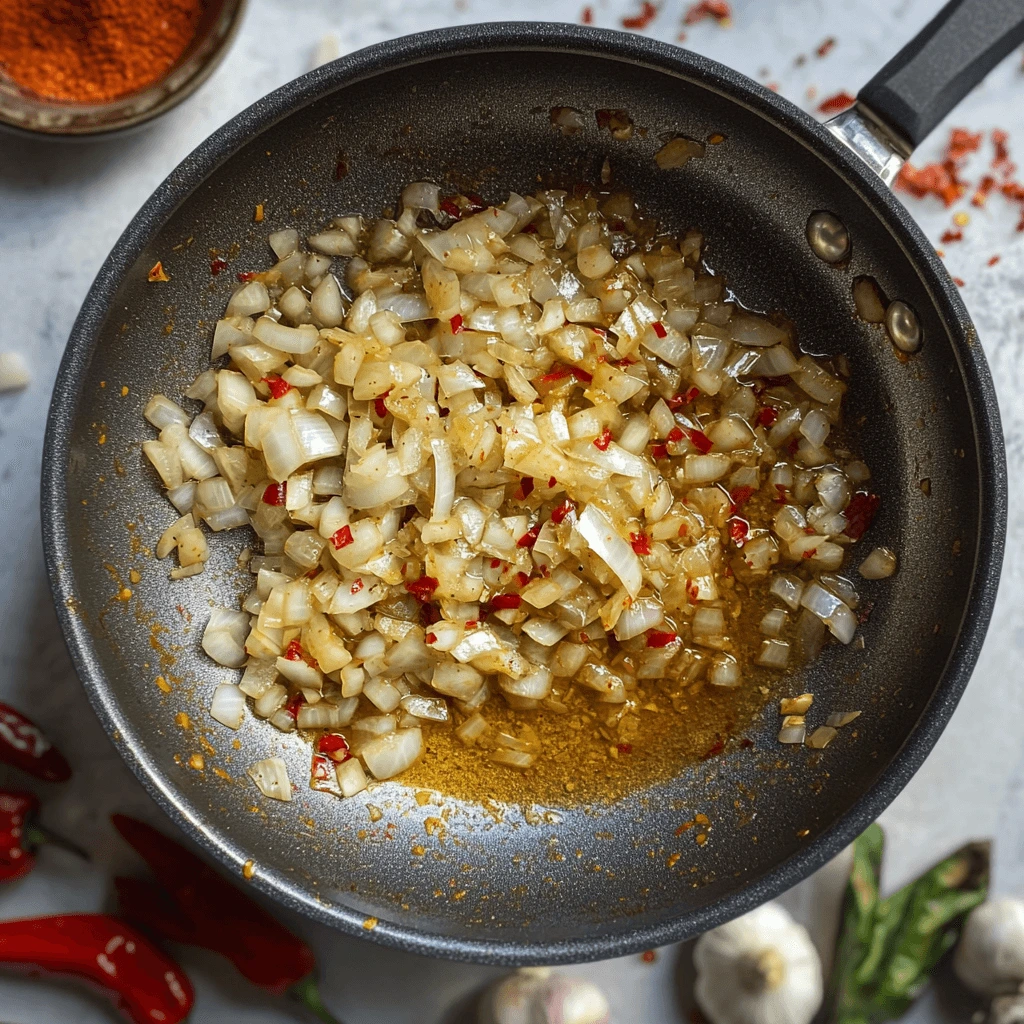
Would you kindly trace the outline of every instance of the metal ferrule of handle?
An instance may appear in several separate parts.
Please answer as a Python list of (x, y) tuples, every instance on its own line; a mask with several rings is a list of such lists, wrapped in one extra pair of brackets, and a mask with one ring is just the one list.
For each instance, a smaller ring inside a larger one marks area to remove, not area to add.
[(877, 174), (886, 185), (891, 185), (910, 154), (909, 150), (899, 138), (889, 131), (860, 103), (825, 122), (825, 127), (845, 146), (855, 154)]

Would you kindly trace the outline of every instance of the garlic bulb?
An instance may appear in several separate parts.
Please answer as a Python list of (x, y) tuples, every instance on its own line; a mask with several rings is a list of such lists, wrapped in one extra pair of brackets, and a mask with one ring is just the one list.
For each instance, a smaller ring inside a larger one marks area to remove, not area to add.
[(821, 962), (805, 928), (795, 922), (783, 908), (774, 904), (767, 904), (702, 936), (695, 947), (694, 962), (697, 973), (695, 996), (703, 1012), (713, 1024), (809, 1024), (822, 1003), (823, 991)]
[(480, 1009), (479, 1024), (609, 1024), (609, 1005), (601, 990), (587, 981), (552, 972), (549, 968), (523, 968), (494, 985), (484, 997)]
[(957, 975), (964, 984), (974, 991), (984, 995), (995, 995), (1015, 992), (1024, 980), (1024, 901), (1007, 898), (985, 902), (974, 909), (966, 921), (954, 958), (954, 967)]

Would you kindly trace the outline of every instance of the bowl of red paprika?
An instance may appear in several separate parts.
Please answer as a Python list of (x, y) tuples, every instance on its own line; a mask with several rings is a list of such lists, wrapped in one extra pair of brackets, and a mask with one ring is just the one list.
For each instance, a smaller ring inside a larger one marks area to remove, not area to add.
[(0, 17), (0, 125), (48, 136), (91, 136), (132, 128), (172, 108), (199, 87), (225, 55), (240, 22), (247, 0), (4, 0)]

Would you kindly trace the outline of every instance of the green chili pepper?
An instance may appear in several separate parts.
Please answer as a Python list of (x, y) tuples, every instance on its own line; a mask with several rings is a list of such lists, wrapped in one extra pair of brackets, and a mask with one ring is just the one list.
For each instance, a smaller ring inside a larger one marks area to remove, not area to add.
[(832, 978), (832, 998), (835, 1024), (878, 1024), (901, 1017), (926, 985), (939, 959), (954, 945), (966, 914), (987, 897), (989, 844), (969, 844), (885, 900), (879, 900), (879, 877), (884, 839), (881, 829), (875, 824), (855, 841), (853, 862)]

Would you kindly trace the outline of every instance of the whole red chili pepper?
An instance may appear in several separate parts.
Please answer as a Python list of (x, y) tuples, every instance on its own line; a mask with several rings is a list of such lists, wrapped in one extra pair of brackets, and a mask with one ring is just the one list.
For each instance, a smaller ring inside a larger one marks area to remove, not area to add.
[(71, 770), (67, 761), (33, 722), (9, 705), (0, 702), (0, 761), (10, 764), (45, 781), (62, 782), (70, 778)]
[(225, 956), (248, 981), (275, 995), (286, 994), (296, 999), (327, 1024), (338, 1024), (323, 1004), (315, 978), (315, 958), (311, 949), (252, 900), (187, 849), (145, 823), (117, 813), (111, 819), (122, 836), (148, 864), (160, 885), (125, 877), (115, 879), (121, 913), (140, 928), (168, 940), (208, 949)]
[(0, 922), (0, 963), (20, 966), (30, 970), (85, 979), (103, 988), (133, 1024), (177, 1024), (187, 1017), (194, 1000), (192, 986), (182, 970), (142, 934), (119, 919), (105, 915), (80, 914)]
[(87, 854), (74, 844), (55, 835), (37, 824), (35, 819), (39, 809), (39, 800), (34, 794), (18, 791), (0, 791), (0, 883), (12, 881), (29, 873), (34, 865), (38, 847), (47, 843), (63, 847), (88, 860)]

